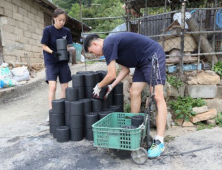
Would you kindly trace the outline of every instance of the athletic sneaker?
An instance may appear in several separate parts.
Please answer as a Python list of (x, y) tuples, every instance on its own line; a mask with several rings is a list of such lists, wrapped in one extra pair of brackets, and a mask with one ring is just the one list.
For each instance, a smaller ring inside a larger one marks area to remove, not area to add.
[(148, 158), (154, 158), (159, 157), (164, 150), (164, 144), (162, 143), (157, 139), (158, 140), (154, 139), (152, 144), (149, 150), (148, 151)]

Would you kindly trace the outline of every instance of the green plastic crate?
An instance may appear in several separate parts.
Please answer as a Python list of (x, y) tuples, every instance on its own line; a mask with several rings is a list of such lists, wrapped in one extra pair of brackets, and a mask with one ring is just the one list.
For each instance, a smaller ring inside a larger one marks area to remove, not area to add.
[(141, 135), (143, 125), (135, 129), (125, 129), (120, 127), (131, 125), (131, 117), (135, 115), (140, 115), (144, 116), (144, 113), (121, 113), (117, 112), (119, 113), (111, 113), (106, 116), (102, 119), (92, 125), (93, 131), (94, 142), (94, 146), (99, 147), (116, 149), (123, 150), (128, 150), (132, 151), (137, 150), (140, 148)]

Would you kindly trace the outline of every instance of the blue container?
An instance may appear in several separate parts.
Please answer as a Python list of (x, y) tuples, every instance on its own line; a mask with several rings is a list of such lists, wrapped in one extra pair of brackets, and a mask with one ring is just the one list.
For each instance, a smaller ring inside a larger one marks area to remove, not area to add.
[[(184, 64), (183, 67), (183, 71), (190, 71), (197, 70), (197, 67), (200, 71), (202, 68), (202, 64), (197, 65), (199, 64)], [(174, 65), (172, 66), (168, 66), (167, 70), (168, 70), (169, 73), (172, 73), (178, 70), (179, 68), (179, 66), (178, 65)]]
[(77, 43), (73, 43), (73, 45), (76, 50), (76, 61), (80, 61), (81, 59), (81, 57), (82, 45)]

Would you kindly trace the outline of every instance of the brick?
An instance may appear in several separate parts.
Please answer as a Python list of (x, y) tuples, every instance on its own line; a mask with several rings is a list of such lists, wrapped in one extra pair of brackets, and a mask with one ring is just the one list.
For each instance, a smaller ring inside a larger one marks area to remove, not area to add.
[(217, 93), (217, 86), (215, 85), (187, 85), (187, 87), (188, 95), (192, 98), (215, 98), (215, 97)]
[(31, 33), (27, 31), (25, 31), (24, 34), (25, 37), (30, 38), (31, 38)]
[(16, 51), (13, 49), (14, 50), (10, 50), (7, 48), (3, 48), (3, 51), (4, 55), (13, 55), (11, 56), (16, 55)]
[(35, 15), (33, 13), (29, 12), (28, 13), (28, 18), (31, 18), (29, 19), (34, 20), (35, 19)]
[[(36, 28), (36, 32), (38, 35), (42, 35), (43, 30), (41, 29)], [(38, 38), (39, 40), (39, 37)]]
[(12, 3), (5, 1), (3, 1), (1, 0), (0, 6), (4, 8), (5, 9), (13, 10), (12, 5)]
[(31, 25), (34, 26), (37, 30), (38, 28), (38, 22), (37, 22), (34, 20), (32, 20)]
[(36, 46), (36, 41), (32, 39), (29, 39), (29, 44), (35, 46)]
[(23, 16), (21, 14), (14, 12), (13, 13), (13, 17), (14, 19), (19, 21), (23, 21)]
[(23, 30), (17, 27), (14, 27), (14, 33), (18, 35), (23, 36)]
[(31, 6), (26, 3), (27, 2), (22, 2), (22, 7), (28, 11), (31, 11)]
[(7, 20), (7, 25), (16, 26), (17, 25), (15, 19), (13, 18), (7, 18), (8, 22)]
[(5, 32), (12, 33), (14, 33), (14, 27), (9, 25), (3, 25), (3, 29), (1, 29)]
[(19, 13), (23, 16), (27, 17), (28, 15), (28, 11), (20, 7), (18, 9), (18, 13)]
[(24, 47), (25, 50), (28, 51), (32, 51), (32, 46), (28, 44), (25, 44)]
[(42, 18), (38, 16), (36, 16), (35, 19), (37, 22), (44, 24), (44, 17)]
[(18, 27), (19, 25), (19, 29), (20, 28), (26, 32), (27, 30), (28, 32), (28, 24), (27, 24), (23, 22), (19, 22)]
[(4, 9), (4, 15), (11, 18), (13, 17), (13, 10), (8, 9)]
[(18, 13), (19, 12), (18, 8), (20, 7), (14, 4), (12, 4), (13, 8), (12, 10), (14, 10), (12, 11)]
[(2, 46), (9, 48), (14, 48), (14, 47), (16, 43), (14, 41), (6, 39), (2, 39)]
[(36, 28), (34, 26), (30, 25), (28, 25), (28, 30), (31, 32), (35, 33), (36, 32)]
[(12, 3), (20, 7), (22, 7), (22, 0), (12, 0)]
[(31, 13), (35, 14), (36, 16), (38, 13), (37, 9), (33, 8), (35, 7), (31, 7)]
[(38, 28), (43, 30), (44, 28), (44, 24), (42, 23), (38, 23)]
[(44, 18), (44, 12), (41, 10), (38, 11), (38, 15), (40, 18)]
[(190, 118), (190, 120), (192, 123), (196, 123), (202, 121), (209, 120), (215, 118), (217, 115), (217, 110), (215, 109), (209, 109), (209, 111), (201, 114), (199, 114)]
[(3, 32), (3, 35), (5, 39), (15, 41), (16, 39), (15, 35), (11, 33), (7, 32)]
[(3, 7), (0, 7), (0, 15), (4, 15), (4, 11)]
[(32, 33), (32, 39), (38, 40), (38, 34)]
[(30, 25), (32, 21), (32, 20), (27, 17), (24, 16), (23, 18), (24, 22), (25, 23)]

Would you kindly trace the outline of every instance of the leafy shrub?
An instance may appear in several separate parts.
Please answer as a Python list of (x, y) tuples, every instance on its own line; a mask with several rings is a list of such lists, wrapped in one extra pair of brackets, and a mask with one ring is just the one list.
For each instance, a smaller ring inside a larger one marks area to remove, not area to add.
[(169, 105), (172, 110), (173, 110), (175, 115), (176, 115), (176, 119), (183, 119), (188, 121), (190, 117), (194, 116), (197, 114), (191, 110), (193, 109), (191, 108), (196, 107), (200, 107), (206, 105), (206, 102), (202, 99), (194, 99), (190, 97), (178, 97), (177, 100), (169, 102)]
[(222, 112), (220, 112), (219, 114), (218, 112), (217, 118), (216, 116), (215, 120), (218, 125), (218, 126), (222, 127)]
[(168, 75), (167, 77), (167, 81), (169, 84), (178, 88), (182, 86), (183, 86), (184, 83), (178, 78), (175, 76)]
[(221, 78), (222, 76), (222, 62), (221, 61), (217, 62), (214, 66), (213, 69), (216, 73), (220, 75)]

